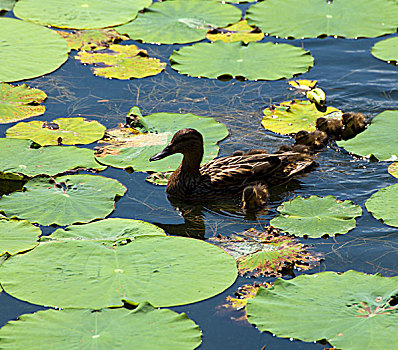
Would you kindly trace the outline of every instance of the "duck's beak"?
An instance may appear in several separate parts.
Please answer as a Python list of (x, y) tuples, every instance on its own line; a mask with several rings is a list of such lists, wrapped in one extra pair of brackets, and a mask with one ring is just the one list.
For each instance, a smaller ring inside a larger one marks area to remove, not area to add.
[(149, 159), (151, 161), (156, 161), (164, 158), (172, 154), (170, 148), (170, 146), (168, 145), (160, 152), (156, 154)]

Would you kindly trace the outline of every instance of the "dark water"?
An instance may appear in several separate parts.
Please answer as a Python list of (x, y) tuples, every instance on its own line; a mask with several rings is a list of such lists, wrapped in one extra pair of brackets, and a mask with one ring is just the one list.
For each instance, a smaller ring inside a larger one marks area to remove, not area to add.
[[(157, 187), (146, 182), (144, 173), (128, 173), (122, 170), (109, 168), (100, 174), (118, 179), (128, 188), (128, 192), (118, 203), (111, 217), (140, 219), (158, 224), (169, 233), (205, 238), (218, 234), (228, 235), (252, 227), (262, 228), (275, 216), (277, 205), (298, 195), (333, 195), (342, 200), (349, 199), (360, 205), (364, 212), (357, 222), (357, 227), (347, 234), (327, 239), (301, 239), (325, 255), (325, 260), (309, 274), (326, 270), (345, 271), (349, 269), (392, 276), (398, 275), (398, 229), (384, 225), (372, 217), (366, 210), (363, 203), (378, 189), (396, 183), (397, 179), (387, 173), (387, 164), (358, 159), (333, 146), (318, 154), (319, 167), (310, 174), (272, 191), (268, 213), (256, 217), (243, 214), (237, 202), (228, 201), (206, 206), (188, 206), (183, 203), (174, 203), (180, 210), (171, 205), (165, 196), (164, 187)], [(128, 81), (110, 80), (94, 76), (88, 67), (80, 64), (71, 53), (67, 63), (52, 74), (25, 82), (30, 86), (40, 88), (48, 94), (45, 114), (35, 120), (51, 120), (58, 117), (79, 115), (99, 121), (109, 128), (121, 122), (132, 105), (139, 105), (144, 115), (156, 112), (181, 112), (213, 117), (227, 126), (231, 135), (220, 144), (220, 155), (227, 155), (238, 149), (263, 148), (274, 151), (283, 143), (292, 143), (291, 139), (264, 130), (261, 125), (261, 110), (271, 103), (278, 103), (298, 96), (288, 89), (287, 81), (222, 81), (192, 78), (178, 74), (168, 66), (165, 72), (153, 77)], [(315, 59), (315, 66), (300, 78), (318, 80), (320, 87), (326, 92), (328, 104), (344, 111), (356, 111), (372, 117), (387, 109), (398, 109), (398, 68), (372, 57), (369, 51), (374, 43), (385, 38), (352, 40), (328, 38), (324, 39), (285, 40), (266, 37), (264, 41), (286, 42), (309, 50)], [(220, 311), (217, 307), (242, 284), (255, 281), (239, 277), (235, 284), (222, 294), (200, 303), (172, 308), (179, 312), (186, 312), (203, 330), (203, 341), (200, 350), (226, 349), (230, 350), (259, 349), (266, 344), (269, 349), (324, 349), (323, 345), (277, 338), (267, 333), (261, 333), (254, 327), (242, 321), (235, 320), (242, 314)], [(37, 311), (39, 307), (17, 300), (3, 292), (0, 296), (0, 326), (22, 314)], [(128, 41), (148, 50), (149, 55), (157, 57), (166, 62), (173, 49), (177, 49), (180, 45), (151, 45)], [(5, 130), (14, 124), (0, 125), (1, 138), (5, 136)], [(194, 214), (184, 219), (181, 212), (191, 209)], [(43, 227), (43, 232), (50, 233), (53, 229)], [(274, 281), (270, 278), (258, 280)]]

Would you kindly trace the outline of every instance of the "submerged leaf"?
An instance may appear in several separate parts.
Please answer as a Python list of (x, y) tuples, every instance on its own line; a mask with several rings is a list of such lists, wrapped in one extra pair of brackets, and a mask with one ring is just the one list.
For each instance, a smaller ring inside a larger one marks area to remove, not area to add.
[(167, 309), (157, 309), (145, 303), (131, 311), (124, 308), (98, 310), (94, 311), (86, 309), (72, 310), (46, 310), (20, 316), (17, 321), (11, 321), (4, 327), (0, 331), (3, 349), (28, 349), (39, 348), (43, 350), (64, 350), (70, 348), (71, 344), (78, 344), (79, 349), (111, 349), (115, 350), (132, 349), (149, 350), (160, 349), (159, 344), (162, 350), (192, 350), (198, 347), (201, 342), (201, 332), (198, 326), (183, 313), (179, 314)]
[(290, 280), (277, 279), (272, 287), (267, 289), (260, 287), (255, 298), (248, 300), (246, 309), (248, 321), (254, 324), (261, 331), (268, 331), (280, 337), (298, 339), (308, 342), (325, 340), (335, 347), (350, 350), (379, 349), (391, 349), (398, 348), (398, 338), (392, 334), (398, 334), (398, 306), (397, 302), (398, 288), (398, 277), (385, 278), (380, 275), (368, 275), (351, 270), (341, 274), (329, 271), (311, 275), (302, 275)]
[(270, 221), (270, 224), (278, 228), (282, 231), (298, 236), (303, 237), (317, 238), (326, 235), (344, 234), (352, 229), (356, 226), (356, 222), (355, 218), (362, 214), (361, 206), (353, 204), (350, 200), (340, 201), (332, 196), (321, 197), (313, 196), (306, 198), (299, 196), (294, 199), (284, 203), (277, 208), (280, 214)]
[(83, 63), (90, 64), (100, 64), (103, 66), (94, 67), (93, 70), (95, 75), (110, 78), (122, 79), (141, 78), (158, 74), (165, 69), (167, 63), (160, 62), (160, 59), (149, 58), (146, 51), (141, 49), (134, 45), (122, 45), (114, 44), (109, 46), (110, 52), (93, 52), (81, 51), (74, 57)]
[(367, 210), (370, 211), (375, 218), (381, 220), (386, 224), (391, 226), (398, 227), (398, 183), (381, 189), (372, 195), (365, 203)]
[(206, 38), (213, 41), (221, 40), (228, 43), (232, 42), (241, 41), (247, 44), (252, 41), (258, 41), (264, 38), (264, 33), (263, 33), (255, 28), (248, 25), (246, 20), (242, 20), (234, 24), (224, 28), (220, 28), (212, 30), (207, 33)]
[(96, 121), (91, 121), (81, 117), (74, 117), (72, 118), (60, 118), (56, 119), (51, 122), (41, 121), (21, 122), (10, 128), (6, 131), (6, 135), (8, 138), (29, 139), (43, 146), (46, 145), (57, 145), (60, 143), (67, 145), (80, 144), (87, 144), (96, 141), (102, 137), (106, 128), (103, 125)]
[(4, 83), (0, 83), (0, 123), (10, 123), (35, 116), (42, 115), (45, 111), (45, 106), (39, 104), (47, 98), (47, 96), (42, 90), (30, 88), (25, 84), (14, 86)]
[(146, 176), (146, 181), (156, 185), (160, 185), (164, 186), (167, 185), (169, 179), (172, 173), (173, 172), (158, 172), (152, 174), (147, 177)]
[(253, 284), (249, 284), (241, 285), (235, 293), (235, 297), (227, 296), (226, 301), (227, 303), (223, 305), (224, 308), (236, 310), (241, 310), (245, 308), (248, 300), (253, 298), (256, 296), (257, 292), (260, 287), (268, 288), (268, 287), (272, 286), (272, 283), (259, 283), (257, 282)]

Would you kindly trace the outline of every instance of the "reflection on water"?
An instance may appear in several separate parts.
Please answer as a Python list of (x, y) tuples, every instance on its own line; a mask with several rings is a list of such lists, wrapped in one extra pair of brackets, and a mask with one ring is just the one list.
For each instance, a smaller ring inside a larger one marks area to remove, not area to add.
[[(366, 211), (364, 203), (376, 190), (397, 182), (387, 171), (387, 164), (358, 159), (332, 145), (317, 155), (319, 167), (312, 172), (271, 190), (267, 211), (256, 213), (245, 213), (241, 210), (239, 200), (226, 200), (209, 203), (188, 203), (166, 198), (165, 187), (148, 184), (143, 173), (128, 173), (119, 169), (108, 168), (100, 175), (116, 178), (129, 188), (127, 194), (119, 200), (111, 217), (139, 219), (158, 224), (170, 234), (187, 236), (204, 239), (217, 234), (227, 235), (253, 227), (260, 229), (274, 217), (280, 204), (299, 195), (333, 195), (342, 200), (349, 199), (362, 206), (364, 213), (357, 221), (357, 227), (347, 234), (325, 239), (301, 240), (325, 255), (325, 260), (314, 272), (326, 270), (344, 271), (350, 269), (372, 273), (379, 272), (387, 276), (398, 275), (398, 229), (384, 225), (375, 219)], [(289, 89), (286, 81), (222, 81), (192, 78), (178, 74), (168, 66), (162, 74), (148, 78), (128, 81), (109, 80), (93, 76), (88, 68), (75, 60), (73, 52), (67, 63), (53, 74), (28, 81), (29, 86), (42, 88), (50, 96), (45, 103), (47, 112), (34, 120), (51, 120), (58, 117), (79, 115), (99, 121), (110, 128), (123, 121), (131, 105), (139, 105), (144, 115), (159, 112), (181, 112), (213, 117), (228, 127), (231, 135), (220, 144), (220, 156), (228, 155), (237, 149), (264, 148), (271, 152), (276, 151), (282, 143), (289, 144), (294, 143), (289, 137), (277, 135), (261, 128), (262, 109), (271, 104), (301, 97)], [(353, 40), (327, 38), (323, 39), (285, 40), (266, 37), (264, 41), (286, 42), (310, 50), (315, 59), (315, 66), (300, 78), (317, 80), (327, 96), (327, 104), (345, 111), (356, 111), (372, 117), (386, 109), (398, 109), (398, 68), (370, 56), (370, 49), (374, 43), (385, 38)], [(232, 294), (239, 286), (250, 281), (240, 277), (235, 284), (224, 293), (204, 302), (173, 308), (180, 312), (184, 311), (200, 325), (204, 332), (203, 344), (199, 349), (259, 349), (265, 344), (273, 349), (324, 349), (322, 345), (284, 340), (260, 333), (253, 327), (236, 323), (231, 314), (214, 315), (215, 309), (228, 294)], [(35, 311), (36, 307), (17, 301), (3, 293), (0, 297), (2, 324), (22, 313)], [(182, 45), (146, 45), (130, 41), (148, 50), (149, 55), (167, 61), (172, 51)], [(14, 124), (0, 125), (0, 131), (4, 137), (6, 129)]]

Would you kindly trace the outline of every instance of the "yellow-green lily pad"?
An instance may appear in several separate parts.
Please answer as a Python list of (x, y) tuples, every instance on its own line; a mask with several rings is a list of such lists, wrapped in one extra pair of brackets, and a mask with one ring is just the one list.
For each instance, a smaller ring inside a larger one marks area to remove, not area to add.
[(242, 41), (247, 44), (249, 42), (262, 40), (265, 34), (258, 30), (254, 27), (248, 25), (246, 20), (241, 20), (239, 22), (224, 28), (219, 28), (211, 31), (207, 33), (206, 38), (212, 41), (222, 40), (223, 41), (229, 43), (231, 42)]
[(0, 0), (0, 11), (6, 10), (4, 11), (10, 11), (13, 7), (16, 1), (17, 0)]
[(73, 117), (69, 118), (60, 118), (56, 119), (51, 122), (41, 121), (21, 122), (10, 128), (6, 132), (6, 136), (10, 138), (29, 139), (43, 146), (46, 145), (57, 145), (60, 143), (67, 145), (82, 144), (86, 144), (94, 142), (100, 139), (103, 135), (106, 128), (103, 125), (96, 121), (90, 121), (81, 117)]
[(264, 116), (262, 120), (262, 124), (264, 128), (280, 134), (288, 134), (295, 133), (301, 130), (306, 130), (310, 132), (314, 131), (316, 128), (316, 118), (323, 117), (335, 112), (342, 113), (339, 109), (332, 107), (328, 107), (323, 111), (318, 110), (316, 105), (309, 101), (293, 100), (280, 103), (279, 105), (273, 105), (263, 110)]
[(398, 162), (394, 162), (390, 164), (388, 168), (388, 172), (393, 176), (398, 178)]
[(47, 96), (42, 90), (30, 88), (25, 84), (14, 86), (4, 83), (0, 83), (0, 123), (10, 123), (14, 122), (35, 116), (42, 115), (45, 111), (45, 106), (39, 104), (47, 98)]
[(67, 41), (68, 47), (72, 50), (84, 50), (88, 51), (96, 49), (96, 50), (101, 49), (107, 48), (111, 44), (119, 42), (124, 40), (128, 40), (128, 37), (120, 34), (110, 27), (106, 29), (80, 30), (76, 30), (71, 32), (63, 31), (56, 31)]
[(109, 46), (109, 52), (91, 52), (83, 51), (79, 52), (75, 58), (86, 64), (99, 64), (102, 66), (94, 67), (93, 70), (95, 75), (110, 78), (122, 79), (141, 78), (158, 74), (165, 69), (166, 64), (155, 58), (149, 58), (146, 51), (141, 49), (134, 45), (122, 45), (114, 44)]

